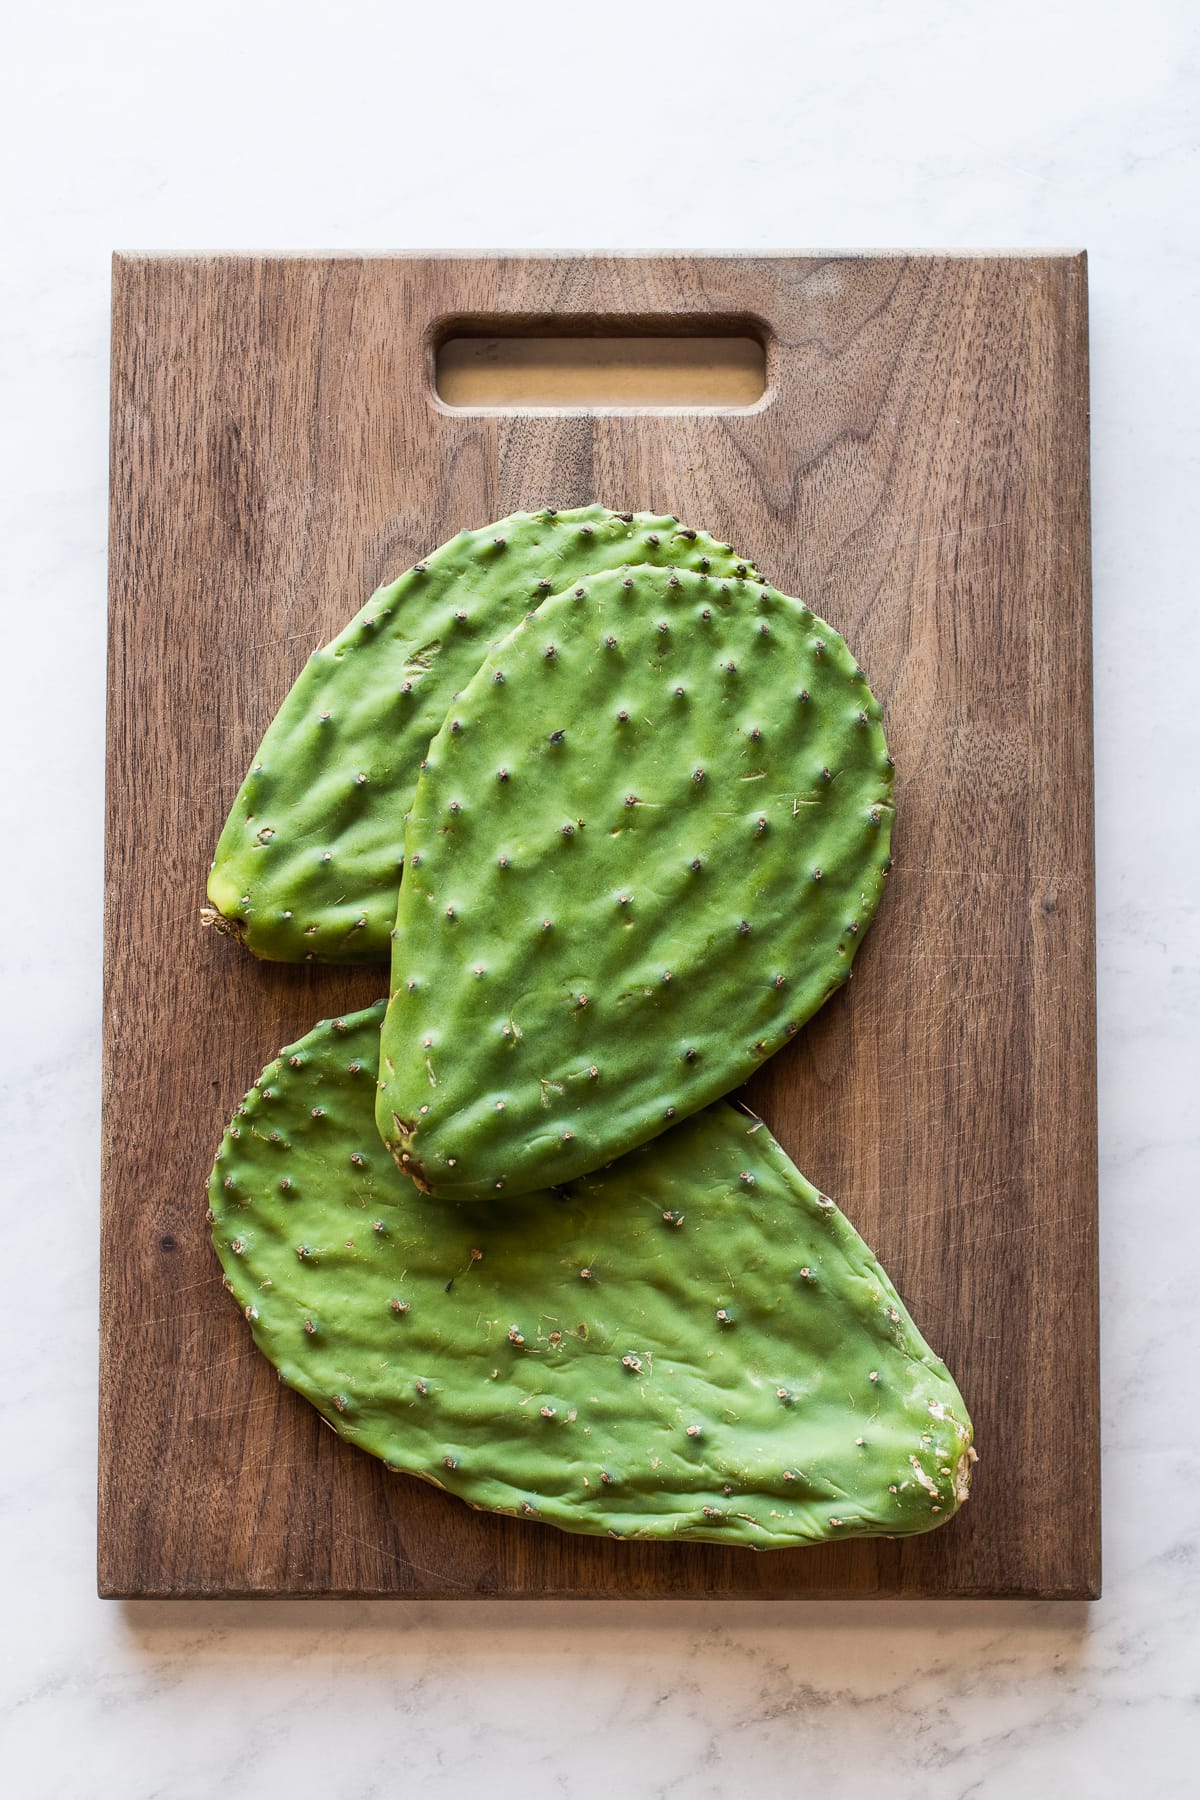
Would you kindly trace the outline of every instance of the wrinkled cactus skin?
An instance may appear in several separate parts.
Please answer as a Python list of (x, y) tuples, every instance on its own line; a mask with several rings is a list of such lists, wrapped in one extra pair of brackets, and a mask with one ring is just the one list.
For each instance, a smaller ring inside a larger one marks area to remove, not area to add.
[(645, 514), (620, 515), (596, 505), (570, 511), (521, 513), (458, 536), (374, 595), (339, 636), (313, 655), (285, 699), (253, 760), (218, 842), (208, 882), (209, 920), (266, 960), (387, 963), (401, 865), (404, 819), (427, 744), (491, 645), (541, 599), (589, 571), (632, 563), (659, 563), (729, 575), (750, 567), (729, 548), (671, 518)]
[(267, 1358), (347, 1441), (480, 1507), (541, 1520), (569, 1531), (774, 1548), (868, 1535), (921, 1533), (945, 1522), (967, 1495), (972, 1453), (970, 1418), (944, 1365), (924, 1343), (883, 1270), (839, 1210), (800, 1175), (760, 1122), (722, 1102), (561, 1194), (543, 1192), (488, 1209), (429, 1200), (400, 1175), (376, 1137), (371, 1111), (382, 1005), (316, 1028), (264, 1071), (226, 1131), (209, 1186), (213, 1238), (228, 1283)]
[(887, 881), (893, 778), (878, 705), (841, 637), (802, 605), (758, 581), (636, 567), (597, 574), (541, 604), (485, 661), (459, 696), (430, 748), (408, 818), (389, 1007), (383, 1030), (377, 1124), (399, 1164), (425, 1191), (456, 1199), (504, 1198), (586, 1174), (730, 1091), (787, 1041), (845, 980)]

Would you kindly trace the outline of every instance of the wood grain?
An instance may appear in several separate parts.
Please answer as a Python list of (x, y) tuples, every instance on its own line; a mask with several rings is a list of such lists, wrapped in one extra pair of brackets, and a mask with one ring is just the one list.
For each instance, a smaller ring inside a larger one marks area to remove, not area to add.
[[(99, 1586), (104, 1595), (741, 1596), (993, 1595), (1094, 1596), (1099, 1584), (1095, 1088), (1086, 277), (1081, 257), (127, 258), (115, 260), (114, 301)], [(847, 988), (757, 1080), (750, 1096), (807, 1175), (836, 1197), (886, 1265), (971, 1405), (982, 1460), (967, 1510), (932, 1536), (767, 1554), (591, 1540), (470, 1510), (344, 1446), (258, 1356), (222, 1286), (205, 1227), (203, 1185), (225, 1118), (264, 1062), (318, 1018), (376, 998), (384, 972), (261, 966), (198, 925), (210, 848), (260, 734), (304, 661), (372, 589), (456, 531), (515, 508), (589, 501), (674, 512), (727, 537), (847, 634), (883, 702), (899, 775), (895, 883)], [(430, 358), (446, 322), (546, 316), (580, 325), (749, 315), (767, 334), (770, 391), (761, 409), (737, 414), (478, 417), (446, 410), (431, 397)]]

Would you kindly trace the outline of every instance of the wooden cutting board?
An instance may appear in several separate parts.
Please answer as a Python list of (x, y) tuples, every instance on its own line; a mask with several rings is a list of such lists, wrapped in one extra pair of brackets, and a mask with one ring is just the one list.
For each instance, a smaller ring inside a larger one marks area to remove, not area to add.
[[(1094, 1597), (1100, 1584), (1086, 263), (1082, 255), (837, 257), (117, 257), (114, 284), (99, 1586), (102, 1595), (727, 1596), (960, 1595)], [(883, 704), (897, 771), (896, 872), (851, 983), (753, 1084), (748, 1096), (799, 1165), (861, 1229), (959, 1381), (976, 1423), (980, 1461), (970, 1506), (936, 1534), (758, 1555), (716, 1547), (618, 1544), (475, 1512), (343, 1445), (254, 1351), (208, 1246), (203, 1185), (225, 1120), (266, 1060), (315, 1021), (377, 998), (385, 972), (260, 965), (198, 922), (212, 844), (261, 734), (310, 651), (335, 632), (374, 587), (456, 532), (515, 509), (589, 502), (674, 513), (731, 541), (846, 633)], [(766, 343), (768, 392), (753, 411), (472, 413), (445, 408), (430, 389), (434, 345), (450, 330), (530, 330), (544, 319), (585, 332), (751, 330)]]

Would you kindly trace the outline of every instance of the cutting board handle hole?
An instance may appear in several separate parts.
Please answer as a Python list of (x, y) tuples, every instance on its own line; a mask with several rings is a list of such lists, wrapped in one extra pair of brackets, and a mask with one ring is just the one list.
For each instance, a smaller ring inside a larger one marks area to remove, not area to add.
[(442, 409), (475, 413), (634, 412), (743, 412), (761, 409), (769, 399), (769, 333), (760, 320), (728, 316), (650, 317), (591, 315), (582, 319), (549, 316), (443, 320), (429, 336), (429, 366), (433, 396)]

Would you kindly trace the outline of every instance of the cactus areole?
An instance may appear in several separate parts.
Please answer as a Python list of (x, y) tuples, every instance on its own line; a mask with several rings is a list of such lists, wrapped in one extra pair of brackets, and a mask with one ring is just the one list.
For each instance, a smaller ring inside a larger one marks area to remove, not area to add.
[(263, 959), (386, 964), (389, 958), (406, 813), (428, 742), (490, 647), (541, 599), (592, 571), (632, 563), (658, 563), (731, 577), (752, 568), (730, 548), (668, 516), (618, 514), (594, 504), (581, 510), (520, 513), (453, 539), (374, 595), (336, 639), (314, 653), (289, 692), (252, 761), (216, 847), (208, 884), (208, 920)]
[(841, 637), (807, 608), (755, 578), (643, 567), (600, 572), (545, 600), (481, 663), (430, 745), (408, 817), (376, 1121), (399, 1165), (423, 1190), (451, 1199), (507, 1198), (575, 1178), (646, 1141), (738, 1085), (783, 1045), (844, 981), (882, 895), (889, 864), (892, 774), (878, 705)]
[(882, 1268), (839, 1210), (800, 1175), (762, 1124), (725, 1103), (710, 1108), (600, 1173), (490, 1209), (431, 1201), (400, 1176), (373, 1132), (372, 1099), (382, 1005), (318, 1027), (264, 1070), (225, 1133), (210, 1183), (212, 1234), (227, 1280), (262, 1352), (347, 1441), (473, 1504), (575, 1531), (624, 1538), (698, 1540), (767, 1550), (866, 1535), (920, 1533), (944, 1523), (967, 1496), (972, 1454), (970, 1420), (948, 1370), (923, 1341)]

